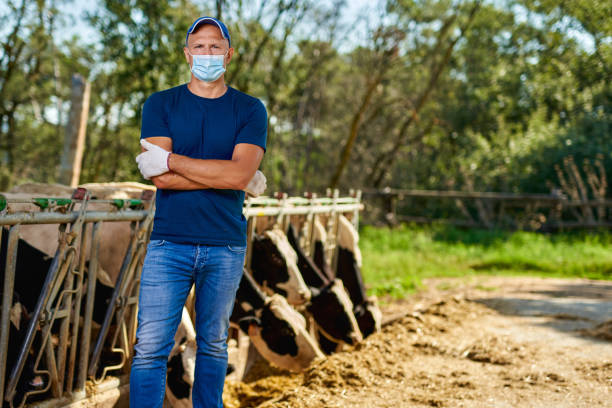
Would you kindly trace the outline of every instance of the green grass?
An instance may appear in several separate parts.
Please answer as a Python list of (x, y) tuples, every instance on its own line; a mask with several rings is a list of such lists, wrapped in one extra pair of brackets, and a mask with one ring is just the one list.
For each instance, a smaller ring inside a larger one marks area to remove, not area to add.
[(422, 279), (429, 277), (461, 277), (482, 274), (535, 276), (542, 277), (576, 277), (606, 280), (612, 280), (612, 234), (607, 231), (563, 233), (549, 235), (540, 233), (479, 230), (466, 230), (445, 226), (401, 226), (393, 229), (365, 226), (360, 232), (360, 246), (362, 250), (364, 279), (370, 294), (391, 296), (401, 298), (422, 286)]

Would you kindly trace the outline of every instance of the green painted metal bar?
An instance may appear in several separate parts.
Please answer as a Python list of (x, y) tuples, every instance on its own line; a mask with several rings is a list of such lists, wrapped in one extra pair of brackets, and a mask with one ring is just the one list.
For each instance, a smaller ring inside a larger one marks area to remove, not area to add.
[(52, 208), (53, 207), (66, 206), (74, 202), (70, 199), (64, 198), (33, 198), (32, 200), (33, 204), (37, 205), (42, 209)]
[(4, 195), (0, 194), (0, 214), (6, 210), (8, 205), (6, 197)]

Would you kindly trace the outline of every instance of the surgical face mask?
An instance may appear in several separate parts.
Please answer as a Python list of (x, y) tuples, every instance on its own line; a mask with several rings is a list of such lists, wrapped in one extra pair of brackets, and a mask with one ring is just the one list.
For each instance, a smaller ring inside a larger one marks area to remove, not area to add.
[(190, 53), (192, 55), (193, 61), (191, 71), (197, 79), (207, 82), (212, 82), (218, 79), (225, 71), (224, 62), (225, 54), (219, 55), (194, 55)]

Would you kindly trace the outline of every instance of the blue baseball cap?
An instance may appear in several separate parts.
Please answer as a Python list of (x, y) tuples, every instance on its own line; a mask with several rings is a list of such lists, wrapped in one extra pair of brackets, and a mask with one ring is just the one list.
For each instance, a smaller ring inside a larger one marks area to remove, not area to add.
[(217, 19), (212, 17), (204, 16), (195, 20), (188, 30), (185, 42), (185, 45), (187, 45), (188, 36), (195, 31), (200, 24), (207, 24), (216, 25), (220, 30), (223, 37), (228, 40), (229, 47), (231, 47), (231, 41), (229, 32), (227, 28), (224, 23)]

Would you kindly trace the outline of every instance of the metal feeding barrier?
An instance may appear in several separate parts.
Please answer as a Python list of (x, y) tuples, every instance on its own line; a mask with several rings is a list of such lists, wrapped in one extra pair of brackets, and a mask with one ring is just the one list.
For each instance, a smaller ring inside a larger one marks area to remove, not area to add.
[[(128, 306), (136, 304), (139, 273), (153, 220), (153, 196), (150, 191), (145, 191), (141, 200), (91, 200), (88, 190), (78, 188), (70, 198), (7, 199), (0, 195), (0, 227), (9, 226), (4, 277), (0, 342), (0, 386), (2, 401), (10, 406), (22, 406), (41, 397), (55, 399), (58, 405), (68, 396), (84, 398), (87, 373), (94, 371), (112, 319), (115, 314), (117, 329), (110, 344), (111, 350), (125, 356), (129, 355), (135, 336), (135, 309), (126, 314)], [(10, 313), (13, 303), (13, 297), (19, 236), (21, 226), (29, 224), (58, 224), (58, 246), (48, 271), (27, 271), (33, 274), (46, 274), (34, 310), (30, 312), (27, 328), (14, 339), (10, 339)], [(98, 333), (93, 354), (89, 353), (92, 337), (92, 318), (98, 266), (98, 252), (102, 222), (130, 221), (131, 229), (130, 243), (105, 317), (104, 324)], [(12, 366), (6, 366), (9, 342), (18, 351)], [(11, 206), (23, 207), (25, 203), (39, 207), (39, 211), (23, 211), (11, 212)], [(35, 376), (45, 377), (44, 387), (29, 386)], [(106, 211), (88, 209), (93, 203), (97, 207), (109, 207)], [(89, 264), (86, 269), (87, 255), (84, 250), (90, 248)], [(79, 316), (84, 298), (84, 315)]]
[[(0, 400), (5, 406), (20, 407), (36, 401), (37, 406), (57, 407), (86, 399), (105, 389), (126, 384), (129, 379), (129, 363), (136, 336), (138, 291), (142, 266), (153, 223), (154, 209), (154, 191), (144, 190), (141, 199), (95, 200), (84, 188), (77, 188), (71, 198), (41, 198), (13, 199), (0, 195), (0, 227), (6, 232), (6, 260), (4, 268), (0, 322)], [(243, 213), (247, 220), (247, 244), (246, 267), (250, 267), (253, 239), (259, 220), (286, 228), (290, 221), (301, 224), (302, 246), (308, 254), (312, 251), (315, 215), (321, 215), (327, 234), (326, 250), (333, 266), (339, 214), (347, 214), (357, 228), (362, 203), (360, 191), (351, 190), (349, 196), (340, 198), (338, 190), (328, 190), (324, 198), (308, 192), (304, 197), (291, 197), (278, 193), (273, 197), (246, 198)], [(28, 274), (44, 274), (44, 281), (33, 310), (28, 310), (27, 323), (17, 331), (11, 329), (18, 250), (21, 226), (30, 224), (57, 224), (58, 245), (47, 271), (27, 270)], [(101, 325), (94, 326), (93, 317), (103, 224), (129, 221), (129, 241)], [(37, 378), (38, 386), (32, 386), (32, 378)], [(12, 364), (6, 364), (10, 353)]]

